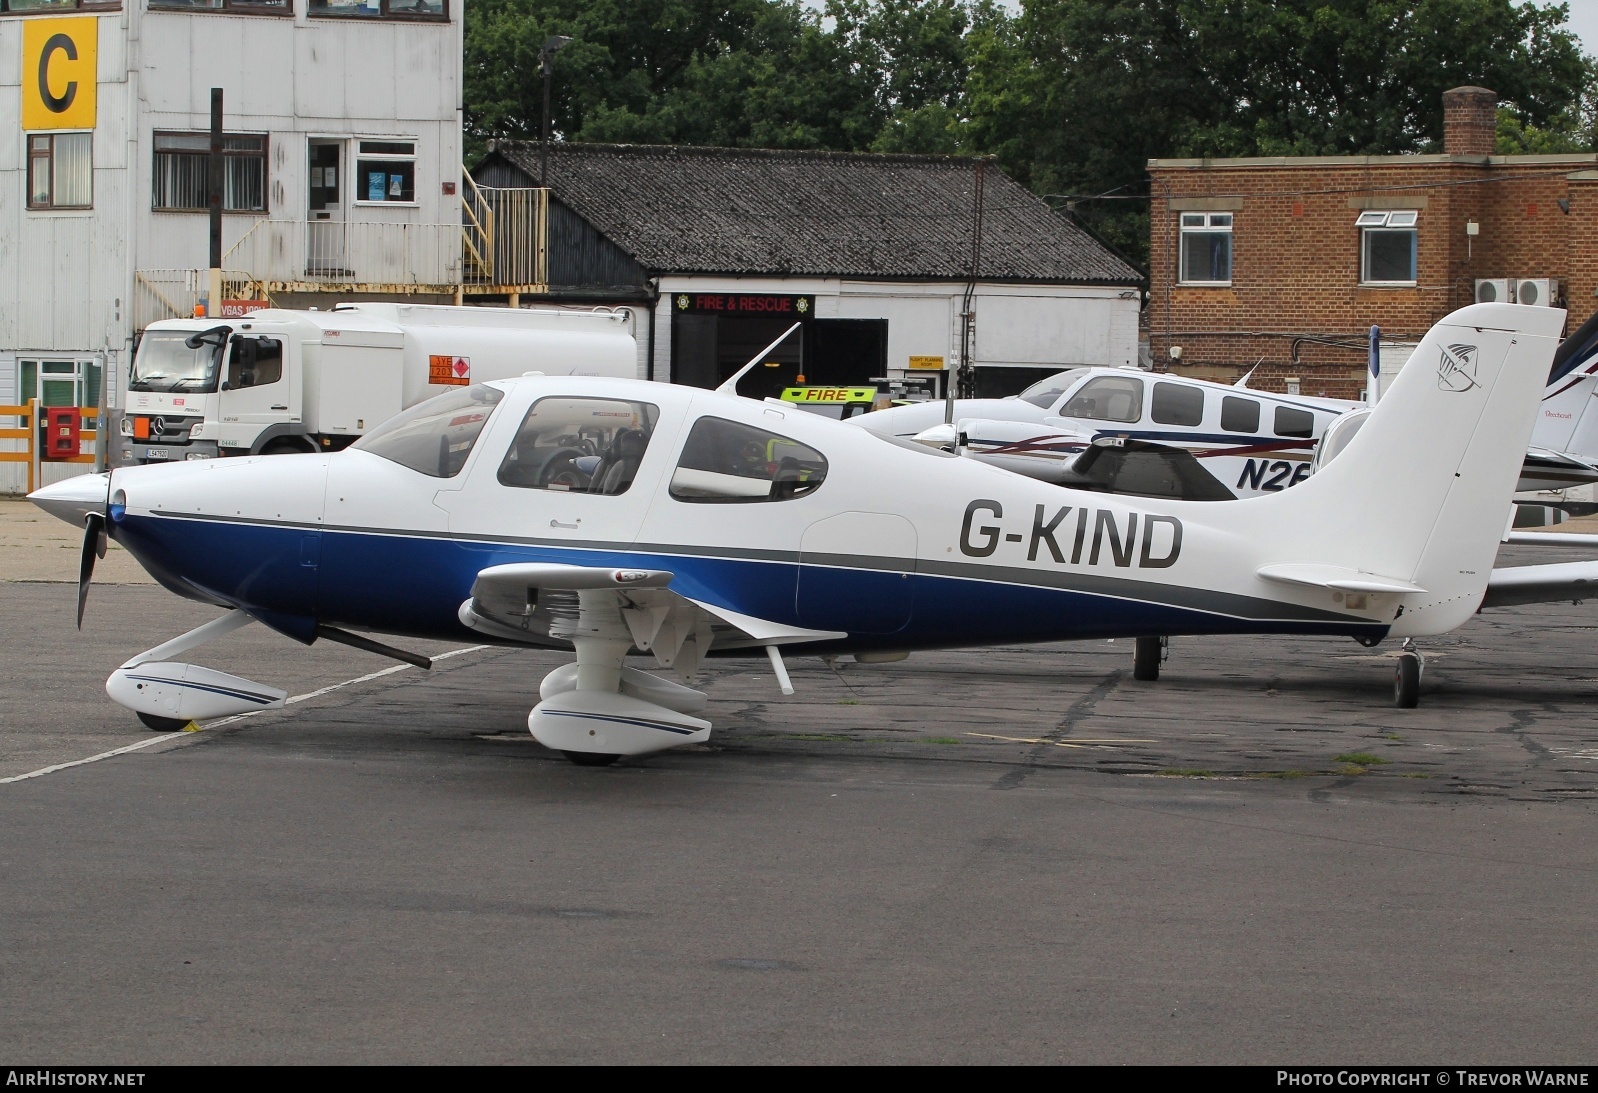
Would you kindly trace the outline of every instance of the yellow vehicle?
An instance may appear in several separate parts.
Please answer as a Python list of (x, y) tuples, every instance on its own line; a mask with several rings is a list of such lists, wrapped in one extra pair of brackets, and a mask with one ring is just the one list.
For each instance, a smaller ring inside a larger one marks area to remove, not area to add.
[(802, 386), (785, 388), (780, 397), (781, 401), (792, 403), (807, 411), (838, 420), (854, 417), (872, 410), (877, 396), (877, 387)]

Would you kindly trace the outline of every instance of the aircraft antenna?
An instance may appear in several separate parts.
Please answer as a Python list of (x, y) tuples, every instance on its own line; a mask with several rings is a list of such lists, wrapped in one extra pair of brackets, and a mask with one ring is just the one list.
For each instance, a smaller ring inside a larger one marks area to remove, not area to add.
[(754, 367), (759, 363), (765, 355), (773, 350), (803, 324), (796, 322), (777, 338), (753, 357), (732, 376), (715, 389), (717, 393), (736, 395), (736, 384)]

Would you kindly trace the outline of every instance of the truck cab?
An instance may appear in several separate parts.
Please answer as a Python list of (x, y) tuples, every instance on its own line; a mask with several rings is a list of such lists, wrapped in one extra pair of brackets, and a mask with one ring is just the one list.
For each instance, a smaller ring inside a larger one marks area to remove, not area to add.
[(250, 318), (220, 322), (204, 319), (160, 321), (146, 329), (128, 375), (126, 409), (120, 423), (123, 462), (149, 463), (213, 458), (225, 454), (259, 453), (276, 440), (288, 438), (288, 450), (311, 451), (315, 445), (294, 439), (302, 417), (303, 387), (300, 374), (304, 333), (291, 321)]

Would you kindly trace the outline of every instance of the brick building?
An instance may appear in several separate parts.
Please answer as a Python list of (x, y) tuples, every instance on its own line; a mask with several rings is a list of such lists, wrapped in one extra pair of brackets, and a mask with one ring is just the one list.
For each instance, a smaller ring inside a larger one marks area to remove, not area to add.
[(1461, 86), (1446, 93), (1443, 155), (1152, 160), (1150, 298), (1145, 319), (1154, 367), (1229, 382), (1258, 364), (1255, 387), (1353, 398), (1365, 388), (1366, 341), (1371, 324), (1380, 325), (1384, 341), (1416, 342), (1436, 320), (1482, 296), (1568, 306), (1572, 330), (1593, 313), (1598, 285), (1598, 155), (1493, 156), (1497, 98), (1489, 89)]

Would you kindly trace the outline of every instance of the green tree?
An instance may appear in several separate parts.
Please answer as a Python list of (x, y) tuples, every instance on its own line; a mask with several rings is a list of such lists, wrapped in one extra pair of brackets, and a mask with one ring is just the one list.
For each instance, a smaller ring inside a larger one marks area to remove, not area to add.
[(1579, 104), (1588, 64), (1565, 24), (1567, 9), (1502, 0), (1028, 0), (1021, 15), (977, 55), (966, 92), (976, 143), (996, 151), (1006, 168), (1043, 192), (1067, 195), (1077, 214), (1117, 246), (1139, 258), (1147, 252), (1147, 208), (1125, 196), (1147, 196), (1145, 165), (1148, 159), (1204, 156), (1386, 154), (1434, 150), (1441, 145), (1441, 92), (1462, 84), (1485, 84), (1516, 103), (1516, 117), (1536, 130), (1555, 128)]
[(972, 42), (1008, 17), (989, 0), (832, 0), (820, 11), (793, 0), (737, 0), (719, 5), (687, 0), (475, 0), (466, 8), (466, 126), (470, 159), (493, 137), (535, 138), (540, 132), (542, 86), (537, 54), (547, 35), (562, 34), (573, 38), (555, 61), (552, 128), (563, 139), (951, 153), (964, 147), (964, 90)]

